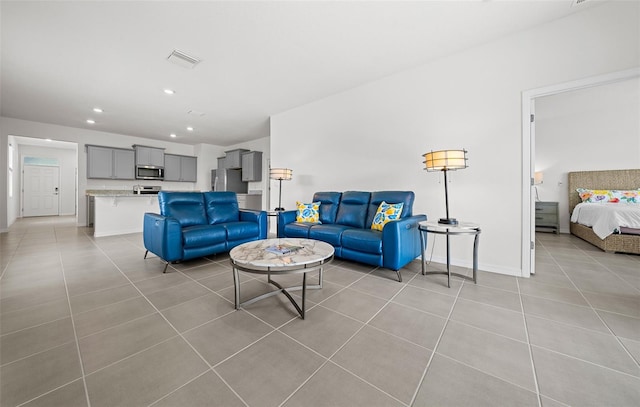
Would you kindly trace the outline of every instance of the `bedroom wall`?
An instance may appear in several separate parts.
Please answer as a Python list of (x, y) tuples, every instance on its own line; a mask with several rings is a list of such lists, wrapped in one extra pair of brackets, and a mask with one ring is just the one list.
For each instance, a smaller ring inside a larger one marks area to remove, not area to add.
[(536, 99), (536, 158), (535, 162), (536, 170), (544, 172), (544, 182), (537, 186), (540, 201), (559, 201), (560, 228), (562, 233), (569, 233), (569, 221), (567, 173), (572, 171), (605, 170), (640, 168), (640, 78), (634, 79)]
[[(271, 120), (271, 140), (272, 162), (294, 169), (294, 179), (283, 186), (283, 205), (291, 209), (296, 200), (310, 200), (316, 190), (412, 190), (416, 192), (415, 213), (426, 213), (431, 220), (444, 215), (444, 195), (440, 175), (423, 171), (422, 154), (430, 150), (465, 147), (469, 152), (469, 168), (451, 173), (450, 196), (450, 216), (481, 223), (479, 269), (521, 276), (522, 204), (521, 162), (522, 152), (521, 113), (521, 93), (527, 90), (635, 67), (640, 63), (639, 3), (609, 2), (602, 5), (436, 61), (274, 116)], [(452, 244), (453, 263), (469, 267), (471, 263), (471, 244), (461, 237)], [(434, 260), (442, 262), (445, 257), (445, 241), (429, 238), (432, 244), (435, 240)]]

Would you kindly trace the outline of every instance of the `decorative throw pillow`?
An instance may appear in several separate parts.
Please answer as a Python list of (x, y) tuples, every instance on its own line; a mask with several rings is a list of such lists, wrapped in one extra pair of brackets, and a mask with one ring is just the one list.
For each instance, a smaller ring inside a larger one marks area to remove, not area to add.
[(313, 223), (320, 224), (319, 216), (319, 212), (320, 202), (304, 203), (297, 201), (296, 203), (297, 209), (296, 218), (296, 222), (309, 223)]
[(640, 203), (640, 195), (638, 190), (593, 190), (581, 188), (578, 188), (577, 191), (582, 201), (588, 203), (616, 203), (620, 202), (633, 203)]
[(400, 219), (403, 207), (403, 203), (389, 204), (383, 201), (379, 206), (372, 222), (371, 229), (381, 231), (387, 222)]

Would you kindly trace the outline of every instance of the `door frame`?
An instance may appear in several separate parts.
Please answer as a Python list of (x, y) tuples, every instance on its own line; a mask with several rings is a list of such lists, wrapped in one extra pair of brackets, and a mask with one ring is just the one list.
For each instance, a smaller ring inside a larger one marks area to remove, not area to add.
[(535, 272), (535, 226), (534, 220), (535, 204), (533, 191), (533, 180), (535, 169), (535, 126), (531, 124), (530, 118), (535, 105), (535, 98), (552, 95), (622, 81), (633, 78), (640, 77), (640, 67), (591, 77), (544, 87), (528, 90), (522, 92), (522, 173), (522, 231), (521, 240), (522, 244), (521, 271), (523, 277), (528, 277)]

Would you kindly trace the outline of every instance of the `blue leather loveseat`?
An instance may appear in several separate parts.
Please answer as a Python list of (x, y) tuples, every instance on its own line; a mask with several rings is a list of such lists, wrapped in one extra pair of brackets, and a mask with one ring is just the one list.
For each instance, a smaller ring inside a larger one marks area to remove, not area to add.
[(145, 258), (150, 251), (168, 263), (186, 260), (226, 252), (243, 243), (267, 238), (267, 215), (266, 211), (239, 210), (237, 198), (235, 192), (169, 192), (161, 191), (158, 195), (160, 214), (145, 213), (144, 218), (143, 233), (144, 245), (146, 249)]
[[(380, 191), (376, 192), (349, 191), (345, 192), (316, 192), (313, 197), (313, 202), (319, 202), (319, 223), (305, 223), (296, 221), (297, 211), (282, 211), (278, 218), (278, 237), (311, 238), (329, 243), (335, 248), (335, 256), (396, 271), (399, 281), (403, 281), (399, 270), (421, 254), (421, 244), (418, 226), (418, 222), (426, 220), (426, 215), (413, 215), (412, 211), (415, 194), (410, 191)], [(371, 226), (379, 206), (383, 201), (392, 204), (403, 203), (400, 219), (386, 223), (381, 231), (372, 230)]]

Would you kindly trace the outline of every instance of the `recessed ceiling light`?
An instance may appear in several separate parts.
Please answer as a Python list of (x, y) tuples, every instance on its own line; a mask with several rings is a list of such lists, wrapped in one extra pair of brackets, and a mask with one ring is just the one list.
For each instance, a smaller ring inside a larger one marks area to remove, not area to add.
[(91, 119), (88, 119), (85, 121), (89, 124), (95, 124), (95, 120)]
[(171, 89), (164, 89), (164, 93), (165, 93), (169, 95), (172, 95), (176, 92)]
[(193, 127), (189, 126), (185, 129), (187, 129), (187, 131), (192, 131), (195, 129)]
[(101, 108), (97, 107), (93, 108), (93, 111), (97, 113), (103, 113), (103, 110)]
[(171, 138), (175, 138), (178, 136), (174, 133), (173, 133), (171, 134), (170, 135)]

